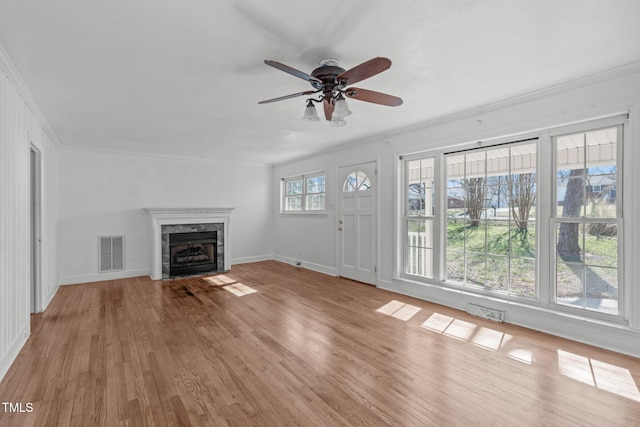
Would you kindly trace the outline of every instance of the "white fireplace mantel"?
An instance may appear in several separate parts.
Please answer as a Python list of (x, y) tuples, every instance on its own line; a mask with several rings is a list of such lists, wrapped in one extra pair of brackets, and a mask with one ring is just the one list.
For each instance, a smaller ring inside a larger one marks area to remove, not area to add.
[(230, 234), (229, 229), (231, 212), (236, 208), (219, 208), (212, 207), (208, 208), (144, 208), (145, 212), (150, 216), (152, 233), (152, 263), (151, 278), (154, 280), (162, 280), (162, 225), (175, 225), (199, 223), (222, 223), (224, 227), (224, 271), (229, 270), (231, 257), (229, 250)]

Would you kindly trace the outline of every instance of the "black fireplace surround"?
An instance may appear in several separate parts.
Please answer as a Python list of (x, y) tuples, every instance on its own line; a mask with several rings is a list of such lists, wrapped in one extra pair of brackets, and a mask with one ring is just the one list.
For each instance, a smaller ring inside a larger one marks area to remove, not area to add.
[(194, 223), (190, 224), (170, 224), (161, 226), (162, 279), (170, 279), (180, 277), (219, 273), (224, 271), (225, 262), (224, 243), (225, 235), (223, 223)]
[(169, 268), (169, 273), (171, 277), (190, 275), (217, 270), (217, 231), (203, 231), (205, 232), (171, 233), (169, 236), (169, 252), (170, 257)]

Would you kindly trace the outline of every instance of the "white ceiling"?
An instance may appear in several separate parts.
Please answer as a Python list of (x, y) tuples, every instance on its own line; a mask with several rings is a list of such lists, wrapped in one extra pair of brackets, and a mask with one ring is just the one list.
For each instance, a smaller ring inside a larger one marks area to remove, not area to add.
[[(219, 0), (119, 0), (99, 1), (67, 0), (0, 0), (0, 42), (17, 68), (62, 146), (265, 163), (278, 163), (357, 140), (375, 137), (390, 131), (640, 61), (640, 0), (394, 0), (328, 0), (313, 2), (299, 0), (243, 1)], [(356, 86), (403, 97), (403, 106), (389, 107), (351, 100), (347, 127), (333, 128), (326, 122), (302, 122), (305, 97), (258, 106), (257, 101), (311, 89), (309, 83), (263, 64), (264, 59), (275, 60), (309, 73), (326, 57), (338, 58), (346, 70), (376, 56), (391, 58), (392, 68)]]

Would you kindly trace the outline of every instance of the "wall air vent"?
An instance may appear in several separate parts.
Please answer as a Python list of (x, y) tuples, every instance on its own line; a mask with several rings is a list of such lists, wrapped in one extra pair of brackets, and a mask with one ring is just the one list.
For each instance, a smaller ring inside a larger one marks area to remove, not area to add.
[(106, 272), (122, 270), (124, 269), (124, 236), (99, 236), (99, 272)]
[(484, 318), (490, 320), (498, 322), (503, 322), (505, 313), (504, 311), (497, 310), (472, 304), (467, 304), (467, 313)]

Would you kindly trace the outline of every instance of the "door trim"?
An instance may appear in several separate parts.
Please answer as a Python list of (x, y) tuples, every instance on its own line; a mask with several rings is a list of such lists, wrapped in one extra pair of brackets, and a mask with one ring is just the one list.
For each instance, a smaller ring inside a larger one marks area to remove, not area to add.
[(41, 246), (42, 224), (42, 152), (32, 144), (30, 146), (30, 184), (29, 188), (30, 206), (30, 279), (29, 285), (30, 303), (30, 313), (36, 313), (42, 311), (42, 279), (41, 275), (42, 267), (42, 250)]

